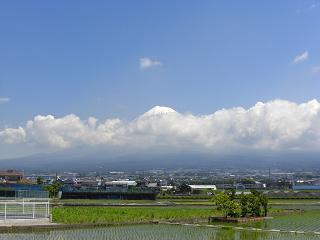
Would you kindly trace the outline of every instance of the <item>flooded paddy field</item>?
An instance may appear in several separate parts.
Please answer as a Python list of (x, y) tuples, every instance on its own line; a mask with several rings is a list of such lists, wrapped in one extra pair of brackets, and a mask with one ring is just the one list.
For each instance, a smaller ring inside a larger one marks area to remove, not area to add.
[(6, 233), (0, 234), (1, 240), (84, 240), (88, 239), (97, 240), (103, 240), (107, 239), (114, 240), (214, 240), (212, 239), (219, 240), (265, 240), (278, 239), (282, 240), (287, 239), (308, 240), (319, 239), (320, 235), (312, 234), (283, 233), (279, 232), (268, 232), (260, 231), (244, 230), (217, 228), (213, 228), (201, 226), (190, 226), (168, 225), (158, 224), (160, 225), (136, 225), (111, 227), (63, 230), (56, 230), (41, 232)]

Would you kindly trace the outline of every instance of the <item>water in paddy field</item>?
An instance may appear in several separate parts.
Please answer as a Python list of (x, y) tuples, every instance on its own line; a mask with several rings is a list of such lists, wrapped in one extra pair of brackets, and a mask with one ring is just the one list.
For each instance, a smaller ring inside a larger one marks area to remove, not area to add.
[(219, 229), (204, 227), (187, 226), (167, 225), (133, 225), (129, 226), (123, 226), (85, 229), (63, 230), (59, 230), (44, 232), (22, 233), (10, 233), (0, 234), (0, 239), (3, 240), (85, 240), (89, 239), (94, 240), (169, 240), (266, 240), (277, 239), (282, 240), (286, 239), (295, 240), (307, 240), (320, 239), (320, 235), (310, 234), (283, 233), (273, 232), (268, 232), (227, 229)]
[[(311, 211), (307, 211), (300, 213), (274, 217), (274, 218), (259, 222), (254, 222), (246, 224), (243, 225), (246, 227), (251, 227), (263, 229), (277, 229), (285, 231), (293, 231), (316, 232), (320, 232), (320, 210), (313, 210)], [(319, 234), (319, 238), (320, 240), (320, 236)]]

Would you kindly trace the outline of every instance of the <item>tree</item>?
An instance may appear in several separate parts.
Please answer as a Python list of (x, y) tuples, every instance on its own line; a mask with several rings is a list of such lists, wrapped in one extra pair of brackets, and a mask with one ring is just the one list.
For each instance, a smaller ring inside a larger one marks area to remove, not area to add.
[(230, 198), (231, 200), (235, 200), (236, 196), (236, 190), (235, 189), (231, 189), (229, 193)]
[(232, 194), (228, 194), (224, 192), (218, 193), (214, 196), (212, 200), (216, 205), (218, 210), (223, 212), (225, 217), (237, 217), (242, 216), (240, 217), (252, 216), (256, 217), (261, 216), (267, 216), (268, 206), (268, 199), (266, 195), (264, 195), (257, 191), (254, 191), (250, 194), (241, 194), (238, 200), (232, 199)]
[(241, 214), (241, 208), (239, 203), (235, 201), (231, 200), (230, 200), (228, 201), (227, 201), (225, 205), (226, 205), (226, 208), (227, 216), (234, 217), (239, 217)]
[(253, 194), (250, 194), (246, 195), (242, 194), (240, 197), (241, 213), (242, 216), (244, 217), (248, 215), (255, 216), (260, 216), (261, 214), (261, 209), (260, 207), (261, 205), (258, 197)]
[(248, 195), (245, 195), (242, 193), (239, 198), (240, 199), (241, 215), (243, 217), (247, 216), (250, 212), (250, 208), (248, 202), (249, 202), (248, 199)]
[(216, 205), (218, 210), (219, 210), (223, 212), (225, 217), (227, 218), (228, 216), (232, 217), (236, 217), (240, 216), (241, 212), (241, 209), (239, 203), (233, 200), (231, 200), (229, 195), (225, 193), (222, 192), (217, 194), (213, 197), (213, 201)]
[(260, 192), (256, 190), (251, 190), (251, 193), (256, 196), (262, 209), (263, 209), (263, 215), (266, 216), (267, 216), (268, 210), (268, 197), (264, 194), (263, 194)]
[(39, 176), (38, 176), (36, 180), (38, 185), (42, 185), (43, 183), (43, 178)]
[(266, 195), (262, 194), (260, 196), (260, 202), (262, 206), (264, 214), (262, 215), (267, 216), (268, 210), (268, 197)]
[(185, 183), (182, 183), (182, 184), (178, 186), (178, 192), (180, 193), (184, 193), (184, 194), (192, 192), (191, 191), (191, 187)]
[(218, 210), (220, 210), (224, 211), (225, 207), (225, 203), (228, 201), (230, 201), (230, 199), (229, 195), (228, 195), (223, 192), (216, 194), (213, 198), (212, 200), (217, 207)]
[(241, 212), (241, 216), (244, 217), (249, 215), (252, 216), (261, 216), (262, 214), (262, 209), (263, 211), (263, 215), (265, 216), (267, 215), (268, 207), (268, 199), (266, 195), (264, 195), (257, 191), (252, 191), (252, 193), (250, 194), (241, 194), (239, 198), (240, 200)]
[(62, 185), (60, 185), (62, 184), (56, 181), (54, 181), (51, 185), (45, 186), (44, 189), (45, 190), (49, 192), (49, 197), (57, 197), (59, 191)]
[(243, 184), (254, 184), (255, 182), (253, 179), (249, 178), (244, 178), (239, 181)]

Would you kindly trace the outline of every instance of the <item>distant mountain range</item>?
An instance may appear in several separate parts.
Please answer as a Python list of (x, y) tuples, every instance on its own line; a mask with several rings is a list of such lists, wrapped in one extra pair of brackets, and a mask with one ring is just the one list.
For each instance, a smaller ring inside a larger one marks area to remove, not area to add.
[(4, 169), (38, 170), (49, 171), (74, 170), (79, 171), (96, 171), (104, 169), (113, 170), (142, 170), (158, 168), (196, 168), (255, 168), (253, 169), (266, 168), (301, 169), (320, 168), (320, 154), (316, 152), (304, 153), (285, 153), (259, 154), (253, 153), (249, 154), (231, 154), (227, 155), (211, 154), (207, 154), (196, 152), (181, 152), (163, 153), (149, 151), (145, 152), (140, 152), (122, 153), (120, 152), (111, 154), (106, 151), (81, 152), (79, 149), (78, 151), (60, 152), (49, 154), (39, 154), (26, 157), (11, 159), (6, 159), (0, 160), (0, 166)]

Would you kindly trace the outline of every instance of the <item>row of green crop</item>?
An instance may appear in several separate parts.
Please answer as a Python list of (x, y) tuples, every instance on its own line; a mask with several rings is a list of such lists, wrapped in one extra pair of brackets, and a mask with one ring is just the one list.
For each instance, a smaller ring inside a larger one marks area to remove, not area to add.
[[(201, 220), (205, 220), (210, 216), (222, 216), (222, 213), (214, 207), (185, 207), (181, 206), (169, 207), (106, 207), (102, 206), (90, 207), (81, 207), (54, 207), (52, 211), (53, 221), (58, 223), (75, 224), (102, 223), (108, 224), (123, 223), (138, 223), (156, 221), (176, 221)], [(269, 211), (271, 215), (281, 213), (282, 209), (277, 208), (277, 209), (272, 208)]]
[(177, 221), (203, 218), (204, 219), (211, 215), (221, 215), (220, 211), (210, 208), (184, 208), (176, 207), (172, 208), (158, 207), (54, 207), (52, 213), (54, 222), (71, 224), (78, 223), (106, 223), (110, 224), (117, 223), (134, 223), (156, 221)]

